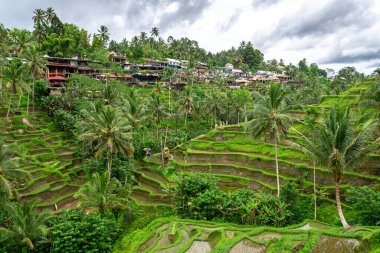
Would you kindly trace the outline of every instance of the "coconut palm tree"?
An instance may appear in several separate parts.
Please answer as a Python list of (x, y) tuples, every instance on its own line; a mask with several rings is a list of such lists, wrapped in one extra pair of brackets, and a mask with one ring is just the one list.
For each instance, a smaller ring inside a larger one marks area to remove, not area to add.
[[(20, 93), (19, 102), (19, 106), (20, 104), (21, 99), (22, 95), (22, 92), (25, 88), (25, 84), (24, 80), (25, 74), (25, 68), (20, 59), (14, 58), (6, 65), (3, 71), (3, 75), (7, 85), (11, 87), (12, 95), (14, 96)], [(12, 100), (12, 98), (10, 98), (10, 100), (7, 112), (6, 118), (8, 119), (9, 117), (10, 108)]]
[(95, 157), (97, 158), (104, 154), (107, 155), (108, 163), (108, 181), (110, 181), (112, 164), (112, 156), (119, 154), (123, 155), (127, 153), (132, 156), (133, 152), (133, 148), (131, 142), (132, 138), (131, 133), (132, 128), (126, 118), (122, 116), (120, 112), (108, 104), (98, 112), (87, 116), (87, 118), (79, 123), (79, 128), (81, 132), (78, 138), (79, 142), (83, 144), (86, 147), (90, 147), (95, 153)]
[(45, 13), (46, 21), (50, 23), (52, 22), (52, 21), (56, 16), (56, 14), (53, 8), (52, 7), (48, 7)]
[[(324, 114), (323, 118), (321, 123), (315, 126), (315, 135), (312, 140), (302, 135), (299, 144), (307, 153), (311, 154), (320, 165), (329, 169), (335, 181), (336, 203), (339, 217), (344, 228), (347, 229), (350, 227), (345, 219), (341, 205), (340, 194), (340, 184), (343, 178), (343, 172), (363, 166), (365, 159), (374, 147), (370, 142), (376, 131), (376, 125), (373, 120), (367, 121), (359, 131), (355, 130), (356, 122), (352, 116), (348, 107), (342, 107), (340, 108), (332, 108), (330, 112)], [(378, 138), (375, 143), (379, 142)]]
[(176, 76), (176, 72), (175, 69), (171, 68), (166, 68), (163, 70), (163, 74), (164, 78), (169, 79), (169, 87), (168, 92), (169, 90), (169, 112), (171, 112), (171, 88), (172, 78), (173, 80)]
[[(34, 45), (30, 45), (32, 46), (28, 46), (22, 54), (26, 61), (26, 65), (25, 66), (28, 73), (32, 81), (32, 98), (33, 106), (32, 111), (34, 114), (35, 104), (35, 80), (43, 77), (45, 72), (46, 66), (47, 61), (44, 59), (42, 54), (38, 48)], [(29, 113), (29, 93), (28, 95), (28, 99), (27, 114)]]
[(148, 108), (151, 113), (153, 117), (153, 121), (156, 125), (156, 135), (158, 138), (158, 126), (161, 121), (162, 117), (164, 117), (166, 114), (164, 104), (163, 104), (159, 95), (155, 93), (152, 93), (150, 97), (149, 103), (149, 107)]
[(250, 129), (253, 136), (256, 137), (260, 136), (261, 134), (268, 135), (273, 138), (274, 144), (275, 161), (277, 184), (277, 196), (280, 197), (280, 180), (279, 176), (278, 153), (278, 143), (281, 137), (286, 135), (293, 120), (287, 114), (292, 108), (291, 106), (287, 105), (285, 100), (288, 95), (281, 84), (270, 83), (267, 95), (263, 95), (257, 92), (253, 92), (254, 102), (254, 110), (251, 112), (253, 119), (244, 124), (246, 129)]
[(211, 114), (214, 121), (211, 121), (211, 129), (213, 126), (213, 124), (217, 124), (217, 120), (220, 114), (223, 112), (224, 108), (224, 96), (223, 98), (224, 93), (222, 93), (215, 89), (213, 89), (205, 96), (207, 97), (206, 102), (206, 106), (208, 114)]
[(195, 106), (195, 105), (197, 98), (196, 94), (192, 88), (190, 86), (186, 86), (184, 91), (183, 92), (181, 97), (177, 102), (179, 106), (179, 110), (181, 111), (182, 115), (185, 114), (185, 128), (187, 125), (187, 120), (188, 114), (191, 114)]
[(10, 203), (6, 205), (7, 213), (9, 217), (9, 225), (6, 227), (0, 227), (0, 232), (1, 232), (7, 235), (19, 245), (25, 246), (30, 250), (34, 249), (34, 245), (36, 241), (40, 241), (41, 239), (45, 239), (48, 234), (49, 230), (46, 224), (53, 216), (50, 211), (37, 211), (37, 206), (38, 202), (34, 199), (35, 200), (27, 201), (21, 204), (19, 203), (12, 204)]
[(104, 45), (108, 42), (110, 37), (109, 38), (110, 34), (109, 31), (107, 27), (103, 25), (102, 24), (98, 30), (98, 34), (99, 38), (103, 43)]
[(33, 19), (35, 25), (38, 24), (43, 24), (45, 22), (46, 14), (44, 10), (40, 9), (35, 9), (33, 13), (34, 13), (34, 15), (32, 19)]
[(16, 52), (17, 54), (21, 53), (24, 48), (31, 44), (33, 40), (33, 36), (32, 35), (28, 30), (24, 29), (18, 30), (20, 29), (13, 29), (9, 34), (11, 41), (14, 43)]
[(33, 33), (36, 37), (38, 42), (41, 43), (42, 43), (46, 35), (46, 22), (45, 17), (46, 19), (46, 14), (44, 10), (40, 9), (35, 9), (33, 13), (34, 13), (33, 19), (34, 23), (34, 27), (33, 25), (34, 30)]
[(101, 96), (103, 100), (103, 104), (106, 105), (113, 105), (117, 99), (118, 98), (118, 94), (117, 89), (113, 87), (108, 83), (106, 83), (101, 92)]
[(90, 181), (83, 185), (73, 197), (79, 199), (79, 207), (91, 207), (96, 208), (99, 212), (103, 213), (108, 210), (111, 209), (123, 207), (126, 208), (126, 198), (120, 196), (121, 184), (116, 178), (112, 178), (109, 182), (109, 176), (107, 170), (101, 174), (97, 173), (93, 174)]
[[(147, 115), (147, 111), (145, 103), (140, 99), (137, 89), (131, 88), (133, 89), (128, 90), (127, 95), (125, 100), (124, 98), (123, 111), (128, 121), (132, 127), (132, 130), (135, 132), (142, 130), (143, 123), (146, 121)], [(142, 131), (142, 136), (144, 140), (144, 135)]]
[(16, 180), (21, 180), (23, 181), (31, 179), (30, 173), (27, 171), (18, 168), (18, 164), (19, 158), (17, 155), (18, 151), (19, 151), (16, 145), (11, 145), (0, 143), (0, 191), (3, 195), (3, 193), (10, 198), (14, 197), (14, 191), (12, 182)]
[(158, 28), (157, 27), (153, 27), (151, 31), (151, 36), (157, 38), (158, 37), (160, 33)]

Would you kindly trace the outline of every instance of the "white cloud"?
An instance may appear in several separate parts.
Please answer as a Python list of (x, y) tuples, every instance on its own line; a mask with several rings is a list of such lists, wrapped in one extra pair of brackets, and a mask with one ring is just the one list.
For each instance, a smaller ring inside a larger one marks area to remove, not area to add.
[(100, 25), (108, 26), (113, 39), (120, 40), (125, 37), (129, 39), (142, 31), (149, 32), (152, 26), (158, 26), (162, 36), (166, 38), (170, 35), (177, 37), (188, 37), (198, 41), (200, 46), (212, 52), (228, 49), (233, 46), (238, 46), (241, 40), (250, 41), (265, 54), (266, 59), (276, 58), (296, 64), (303, 58), (307, 59), (309, 63), (315, 62), (324, 67), (338, 67), (351, 65), (369, 74), (380, 62), (380, 1), (362, 0), (321, 0), (317, 1), (289, 0), (215, 0), (211, 1), (199, 0), (150, 0), (140, 1), (124, 0), (94, 1), (87, 0), (77, 1), (72, 0), (60, 1), (49, 0), (43, 1), (15, 0), (11, 2), (7, 0), (1, 0), (0, 19), (6, 26), (26, 27), (31, 29), (33, 10), (37, 8), (45, 9), (49, 6), (53, 7), (63, 21), (74, 23), (94, 33)]

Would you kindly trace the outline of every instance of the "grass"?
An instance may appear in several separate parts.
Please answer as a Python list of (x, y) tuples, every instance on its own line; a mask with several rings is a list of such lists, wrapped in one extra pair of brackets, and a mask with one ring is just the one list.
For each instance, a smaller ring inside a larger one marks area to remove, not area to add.
[[(378, 230), (367, 227), (359, 227), (354, 230), (345, 231), (339, 227), (332, 226), (314, 221), (307, 220), (300, 224), (282, 228), (268, 227), (253, 227), (249, 225), (239, 225), (213, 221), (198, 221), (183, 219), (174, 216), (170, 217), (160, 218), (153, 221), (145, 227), (128, 234), (120, 242), (114, 250), (114, 253), (127, 252), (156, 252), (165, 249), (175, 252), (186, 252), (191, 246), (196, 241), (208, 242), (212, 249), (211, 252), (228, 252), (242, 241), (249, 241), (253, 245), (264, 248), (266, 252), (282, 252), (286, 251), (299, 252), (310, 252), (318, 246), (319, 241), (323, 238), (332, 238), (325, 243), (324, 252), (333, 252), (340, 247), (346, 247), (349, 242), (356, 240), (359, 244), (355, 250), (362, 252), (370, 252), (371, 246), (367, 240)], [(178, 234), (174, 242), (167, 241), (167, 245), (156, 247), (159, 240), (170, 234)], [(311, 229), (299, 229), (307, 224), (311, 224)], [(246, 246), (242, 246), (241, 250), (250, 250)], [(185, 232), (188, 236), (188, 239), (182, 236)], [(352, 241), (345, 241), (349, 239)]]
[(11, 123), (9, 124), (0, 119), (0, 133), (4, 140), (10, 141), (18, 146), (20, 150), (20, 168), (29, 171), (33, 177), (26, 185), (18, 187), (22, 202), (24, 198), (39, 198), (41, 201), (38, 207), (54, 209), (55, 204), (61, 207), (58, 203), (72, 197), (79, 185), (69, 183), (75, 180), (83, 180), (78, 174), (82, 169), (79, 163), (77, 164), (76, 148), (74, 143), (66, 135), (55, 128), (53, 124), (44, 112), (37, 111), (29, 116), (33, 129), (22, 124), (22, 118), (26, 116), (22, 114), (11, 117)]

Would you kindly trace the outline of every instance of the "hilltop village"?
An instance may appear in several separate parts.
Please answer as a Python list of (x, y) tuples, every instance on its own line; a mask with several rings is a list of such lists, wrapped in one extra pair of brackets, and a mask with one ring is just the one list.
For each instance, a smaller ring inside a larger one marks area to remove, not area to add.
[[(63, 85), (64, 86), (71, 74), (77, 74), (101, 80), (117, 80), (128, 85), (134, 85), (152, 87), (158, 82), (170, 83), (174, 87), (181, 90), (187, 84), (189, 79), (194, 83), (209, 83), (218, 78), (223, 79), (230, 89), (235, 89), (241, 86), (254, 87), (259, 87), (270, 82), (281, 82), (286, 84), (293, 83), (300, 83), (300, 81), (295, 81), (289, 76), (285, 74), (284, 67), (281, 74), (268, 71), (246, 72), (240, 69), (234, 68), (233, 64), (228, 63), (223, 67), (213, 67), (201, 62), (194, 63), (190, 66), (188, 60), (180, 60), (168, 58), (164, 60), (147, 60), (140, 63), (131, 61), (128, 61), (126, 57), (120, 56), (114, 52), (109, 52), (108, 57), (109, 63), (103, 64), (103, 63), (85, 59), (56, 57), (45, 55), (44, 58), (47, 62), (46, 77), (50, 85), (49, 90), (53, 93), (59, 93)], [(168, 77), (165, 73), (166, 68), (170, 68), (174, 70), (173, 78)], [(107, 64), (113, 65), (113, 69), (107, 68)]]

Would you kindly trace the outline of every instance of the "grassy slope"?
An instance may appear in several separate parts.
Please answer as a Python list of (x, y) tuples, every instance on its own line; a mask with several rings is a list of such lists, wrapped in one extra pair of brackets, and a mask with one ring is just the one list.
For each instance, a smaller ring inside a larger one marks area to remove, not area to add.
[(123, 238), (114, 251), (115, 253), (128, 252), (243, 252), (343, 252), (347, 253), (352, 252), (375, 252), (375, 246), (371, 246), (368, 240), (376, 230), (376, 228), (356, 227), (349, 231), (345, 231), (340, 228), (313, 221), (306, 221), (301, 224), (289, 227), (282, 228), (262, 227), (256, 227), (216, 222), (209, 222), (181, 219), (174, 217), (157, 219), (142, 229), (135, 231)]
[(6, 123), (3, 116), (0, 120), (0, 138), (9, 143), (16, 143), (22, 151), (20, 162), (20, 168), (29, 171), (32, 176), (32, 180), (23, 185), (18, 185), (17, 188), (21, 198), (21, 201), (33, 198), (40, 198), (41, 202), (40, 207), (54, 209), (56, 204), (59, 209), (65, 207), (69, 206), (74, 202), (73, 195), (84, 181), (83, 176), (83, 172), (80, 165), (80, 160), (76, 155), (76, 146), (64, 133), (55, 129), (45, 112), (38, 111), (31, 115), (34, 119), (30, 122), (34, 127), (28, 127), (22, 124), (22, 120), (23, 116), (19, 115), (10, 117), (12, 123)]
[[(253, 140), (245, 133), (242, 126), (227, 126), (216, 129), (205, 135), (200, 136), (185, 144), (178, 146), (173, 152), (173, 164), (177, 171), (190, 172), (208, 172), (217, 175), (220, 179), (222, 187), (226, 190), (233, 190), (240, 187), (249, 187), (255, 189), (260, 189), (272, 193), (275, 189), (274, 152), (272, 143), (261, 140)], [(301, 190), (308, 194), (312, 192), (313, 169), (311, 161), (303, 154), (289, 146), (282, 144), (279, 148), (280, 174), (282, 184), (291, 180), (296, 180), (299, 184)], [(161, 186), (167, 184), (168, 180), (163, 177), (165, 171), (159, 168), (159, 157), (152, 157), (146, 160), (148, 164), (140, 164), (142, 176), (145, 180), (131, 197), (141, 203), (149, 204), (152, 197), (155, 202), (168, 203), (160, 189)], [(377, 150), (371, 157), (369, 161), (362, 170), (346, 172), (342, 184), (343, 193), (348, 186), (372, 185), (379, 187), (380, 156)], [(341, 104), (343, 100), (348, 104), (356, 106), (358, 102), (358, 94), (369, 86), (369, 82), (357, 84), (339, 96), (324, 96), (321, 105), (315, 106), (320, 112), (322, 106), (327, 108), (337, 103)], [(316, 171), (317, 185), (321, 188), (325, 188), (333, 200), (334, 189), (334, 183), (328, 170), (317, 167)], [(296, 123), (295, 127), (302, 132), (302, 125)], [(296, 136), (289, 135), (289, 139), (296, 141)], [(302, 119), (302, 114), (298, 113), (300, 118)]]

